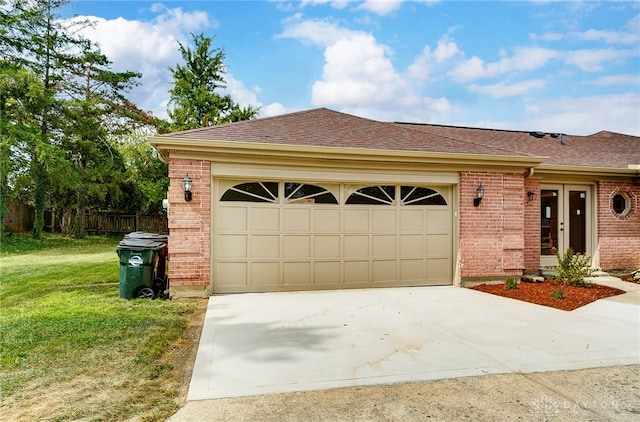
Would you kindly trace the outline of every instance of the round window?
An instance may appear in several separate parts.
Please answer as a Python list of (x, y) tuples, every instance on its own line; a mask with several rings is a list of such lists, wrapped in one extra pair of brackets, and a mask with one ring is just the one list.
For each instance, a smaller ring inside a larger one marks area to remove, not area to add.
[(626, 215), (629, 211), (629, 206), (630, 202), (628, 198), (625, 194), (621, 193), (617, 193), (612, 200), (612, 208), (617, 215)]

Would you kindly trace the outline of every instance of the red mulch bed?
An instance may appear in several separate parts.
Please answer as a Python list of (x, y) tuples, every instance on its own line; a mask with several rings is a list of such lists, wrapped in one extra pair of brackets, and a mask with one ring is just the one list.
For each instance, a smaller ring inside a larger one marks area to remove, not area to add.
[(484, 284), (471, 287), (472, 289), (500, 296), (519, 300), (563, 310), (570, 311), (578, 308), (599, 299), (619, 295), (625, 293), (624, 291), (609, 287), (593, 284), (589, 287), (583, 287), (563, 286), (564, 296), (562, 299), (554, 299), (552, 296), (562, 285), (545, 280), (546, 281), (538, 283), (530, 282), (522, 282), (518, 284), (516, 289), (506, 289), (505, 283), (499, 284)]

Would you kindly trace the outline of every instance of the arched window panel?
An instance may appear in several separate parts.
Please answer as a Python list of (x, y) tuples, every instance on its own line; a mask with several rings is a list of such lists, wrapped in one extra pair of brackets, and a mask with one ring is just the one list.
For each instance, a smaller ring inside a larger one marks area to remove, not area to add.
[(383, 185), (381, 186), (372, 186), (361, 188), (351, 194), (347, 199), (346, 204), (377, 205), (392, 205), (395, 199), (395, 186), (391, 185)]
[(254, 202), (262, 202), (273, 203), (277, 201), (278, 195), (278, 182), (249, 182), (236, 185), (226, 191), (221, 197), (221, 201)]
[(439, 193), (431, 189), (422, 187), (412, 186), (401, 186), (401, 200), (403, 205), (447, 205), (445, 198)]
[(325, 188), (320, 186), (298, 183), (288, 182), (284, 184), (285, 197), (286, 203), (305, 203), (328, 204), (339, 204), (335, 196)]

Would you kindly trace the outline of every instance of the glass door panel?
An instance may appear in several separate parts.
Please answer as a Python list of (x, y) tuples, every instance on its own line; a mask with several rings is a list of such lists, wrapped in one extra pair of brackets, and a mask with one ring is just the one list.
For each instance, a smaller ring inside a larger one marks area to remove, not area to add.
[(556, 253), (551, 249), (558, 246), (558, 206), (559, 190), (541, 190), (541, 255), (544, 256), (553, 255)]
[(587, 252), (586, 223), (586, 202), (587, 192), (570, 190), (569, 193), (569, 213), (568, 217), (569, 227), (569, 241), (568, 248), (572, 248), (575, 252), (583, 254)]

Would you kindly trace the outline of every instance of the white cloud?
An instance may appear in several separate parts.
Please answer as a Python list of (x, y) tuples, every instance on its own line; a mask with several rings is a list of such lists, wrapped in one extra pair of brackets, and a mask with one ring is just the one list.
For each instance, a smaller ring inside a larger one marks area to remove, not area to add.
[(325, 49), (325, 62), (321, 80), (314, 82), (312, 90), (312, 104), (319, 107), (331, 107), (350, 113), (381, 120), (400, 119), (414, 119), (424, 121), (434, 114), (445, 114), (458, 112), (456, 108), (445, 98), (431, 98), (421, 96), (401, 74), (397, 72), (388, 56), (388, 48), (376, 42), (373, 36), (366, 34), (354, 34), (350, 37), (339, 40)]
[(367, 0), (360, 5), (359, 9), (366, 10), (375, 13), (379, 15), (385, 15), (390, 13), (400, 8), (404, 0)]
[(99, 44), (102, 51), (113, 63), (113, 70), (118, 71), (132, 70), (142, 73), (141, 83), (139, 87), (134, 88), (128, 96), (141, 109), (152, 112), (157, 116), (166, 117), (166, 105), (172, 78), (167, 67), (174, 66), (182, 60), (178, 48), (178, 42), (187, 43), (188, 33), (200, 30), (212, 24), (205, 12), (183, 12), (180, 8), (168, 9), (160, 5), (153, 5), (152, 11), (163, 12), (151, 21), (128, 20), (120, 17), (110, 20), (88, 16), (82, 16), (73, 19), (89, 19), (95, 22), (95, 26), (85, 28), (82, 32), (83, 36)]
[(250, 105), (255, 106), (259, 106), (258, 96), (260, 89), (257, 87), (253, 89), (247, 89), (242, 81), (235, 79), (232, 74), (228, 73), (225, 75), (226, 87), (223, 91), (229, 94), (235, 102), (239, 104), (242, 108)]
[(304, 43), (307, 43), (321, 47), (327, 47), (342, 39), (350, 37), (357, 34), (362, 34), (362, 32), (354, 31), (343, 28), (333, 23), (320, 20), (312, 20), (300, 21), (300, 15), (296, 15), (285, 22), (285, 28), (283, 32), (276, 37), (279, 38), (292, 38)]
[(545, 86), (545, 81), (541, 79), (532, 79), (510, 84), (502, 82), (500, 83), (489, 85), (484, 85), (484, 86), (473, 84), (468, 87), (470, 91), (488, 95), (494, 98), (503, 98), (520, 96), (536, 90), (543, 89)]
[(580, 34), (579, 37), (580, 38), (587, 41), (602, 41), (608, 44), (633, 44), (637, 43), (639, 38), (638, 34), (632, 33), (625, 33), (619, 32), (598, 30), (590, 29)]
[(636, 88), (640, 87), (640, 75), (636, 74), (622, 74), (618, 75), (614, 75), (604, 76), (595, 80), (590, 84), (602, 86), (613, 85), (635, 85)]
[(564, 54), (564, 63), (575, 66), (584, 71), (591, 72), (599, 71), (603, 69), (604, 65), (608, 64), (613, 61), (625, 59), (629, 57), (637, 56), (640, 52), (632, 50), (602, 49), (584, 49), (580, 50), (570, 51)]
[(296, 111), (300, 111), (293, 108), (287, 107), (280, 103), (272, 103), (261, 108), (260, 117), (268, 117), (290, 113)]
[(535, 41), (560, 41), (564, 39), (565, 35), (561, 33), (555, 32), (547, 32), (540, 35), (534, 33), (530, 34), (529, 33), (529, 38)]
[(460, 63), (448, 73), (456, 82), (469, 82), (476, 79), (493, 77), (515, 71), (534, 71), (544, 66), (551, 60), (559, 56), (555, 50), (532, 46), (530, 47), (521, 47), (517, 48), (512, 56), (506, 56), (496, 62), (486, 64), (483, 60), (475, 56), (467, 60)]
[[(407, 0), (366, 0), (357, 8), (360, 10), (365, 10), (376, 14), (381, 16), (389, 14), (401, 8), (403, 3), (410, 2)], [(431, 5), (439, 2), (441, 0), (411, 0), (410, 3), (424, 3), (428, 5)]]
[(317, 5), (325, 5), (327, 4), (336, 9), (344, 9), (348, 4), (355, 0), (301, 0), (301, 6), (304, 7), (308, 5), (314, 6)]
[(463, 57), (463, 54), (458, 47), (455, 41), (446, 34), (438, 41), (436, 49), (432, 52), (429, 45), (425, 46), (421, 55), (417, 57), (407, 70), (407, 75), (412, 78), (420, 81), (424, 81), (428, 80), (432, 72), (436, 66), (442, 66), (455, 59)]

